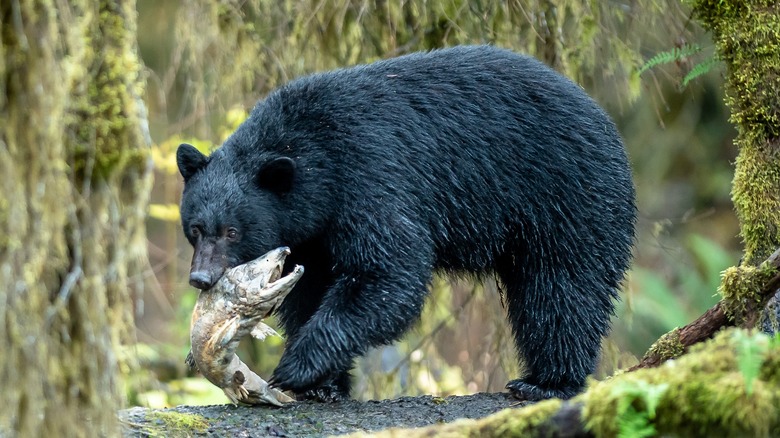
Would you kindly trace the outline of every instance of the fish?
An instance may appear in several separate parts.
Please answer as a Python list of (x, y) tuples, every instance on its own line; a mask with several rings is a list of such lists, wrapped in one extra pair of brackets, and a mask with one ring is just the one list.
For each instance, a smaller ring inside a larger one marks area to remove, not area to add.
[(221, 389), (233, 404), (268, 404), (279, 406), (294, 401), (290, 396), (271, 386), (242, 362), (236, 353), (240, 340), (248, 334), (261, 340), (271, 335), (279, 335), (262, 321), (276, 309), (290, 292), (303, 274), (304, 266), (297, 265), (287, 275), (282, 275), (285, 259), (291, 253), (288, 247), (279, 247), (256, 259), (228, 270), (212, 288), (200, 291), (192, 315), (190, 329), (191, 350), (185, 361), (190, 368), (196, 369), (210, 382)]

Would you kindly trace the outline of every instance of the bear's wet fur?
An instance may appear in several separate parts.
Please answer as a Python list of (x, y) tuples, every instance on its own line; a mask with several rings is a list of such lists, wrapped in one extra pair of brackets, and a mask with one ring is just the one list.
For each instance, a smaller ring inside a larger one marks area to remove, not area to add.
[(305, 265), (306, 274), (277, 311), (287, 336), (287, 347), (271, 379), (274, 385), (312, 399), (335, 400), (348, 396), (352, 361), (370, 348), (397, 341), (419, 317), (434, 270), (473, 274), (482, 279), (494, 273), (502, 283), (509, 320), (527, 375), (506, 385), (517, 397), (532, 400), (554, 397), (569, 398), (582, 389), (586, 376), (594, 371), (620, 285), (630, 262), (636, 212), (631, 172), (620, 136), (607, 114), (577, 85), (532, 58), (489, 46), (466, 46), (415, 54), (296, 79), (272, 92), (254, 108), (249, 117), (222, 146), (207, 158), (190, 145), (182, 145), (176, 154), (185, 185), (181, 208), (184, 232), (195, 248), (190, 283), (208, 289), (228, 267), (249, 261), (278, 246), (289, 246), (293, 252), (287, 262)]

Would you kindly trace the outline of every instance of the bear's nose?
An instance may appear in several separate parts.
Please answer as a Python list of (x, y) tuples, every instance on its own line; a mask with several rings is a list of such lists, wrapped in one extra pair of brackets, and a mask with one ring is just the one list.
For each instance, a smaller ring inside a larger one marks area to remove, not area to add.
[(202, 271), (194, 271), (196, 272), (191, 272), (189, 282), (193, 287), (203, 290), (209, 289), (213, 284), (211, 276), (208, 272)]

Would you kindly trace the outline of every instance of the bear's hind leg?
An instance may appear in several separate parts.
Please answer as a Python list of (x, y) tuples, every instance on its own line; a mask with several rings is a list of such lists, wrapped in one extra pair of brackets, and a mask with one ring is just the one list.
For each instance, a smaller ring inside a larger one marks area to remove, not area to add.
[(566, 399), (575, 395), (583, 388), (586, 377), (595, 370), (600, 351), (601, 338), (607, 334), (613, 306), (612, 299), (614, 292), (605, 284), (600, 285), (587, 278), (573, 278), (573, 266), (558, 265), (561, 261), (552, 261), (525, 253), (525, 257), (506, 257), (505, 263), (499, 264), (497, 271), (505, 287), (508, 312), (518, 351), (526, 368), (524, 377), (508, 382), (507, 387), (515, 397), (526, 400), (538, 400), (556, 397)]

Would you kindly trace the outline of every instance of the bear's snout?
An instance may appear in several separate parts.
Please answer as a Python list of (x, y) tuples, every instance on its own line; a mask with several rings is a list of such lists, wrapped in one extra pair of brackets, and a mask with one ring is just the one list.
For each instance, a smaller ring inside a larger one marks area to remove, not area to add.
[(212, 287), (215, 282), (209, 272), (205, 271), (194, 271), (190, 273), (189, 284), (198, 289), (202, 290), (206, 290)]

